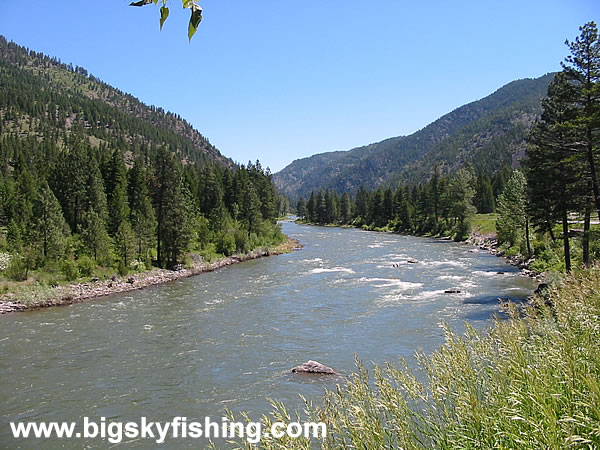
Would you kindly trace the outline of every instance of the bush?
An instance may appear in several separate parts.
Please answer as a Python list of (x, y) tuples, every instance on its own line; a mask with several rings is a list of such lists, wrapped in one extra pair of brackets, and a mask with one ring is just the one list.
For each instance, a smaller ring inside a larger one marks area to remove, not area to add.
[(216, 247), (217, 252), (222, 254), (226, 256), (230, 256), (235, 252), (236, 248), (236, 243), (233, 234), (227, 233), (228, 232), (223, 232), (219, 234), (216, 244), (217, 248)]
[(75, 261), (70, 259), (68, 259), (62, 262), (61, 271), (67, 281), (72, 281), (76, 280), (79, 276), (79, 271), (77, 265)]
[(118, 266), (117, 269), (120, 276), (126, 276), (128, 273), (128, 269), (123, 260), (119, 260)]
[(27, 272), (26, 261), (22, 256), (18, 255), (13, 255), (5, 272), (7, 277), (11, 280), (16, 281), (22, 281), (26, 280), (27, 276)]
[(83, 276), (87, 276), (88, 277), (93, 275), (95, 271), (97, 266), (95, 261), (90, 257), (86, 255), (82, 255), (77, 261), (79, 273)]

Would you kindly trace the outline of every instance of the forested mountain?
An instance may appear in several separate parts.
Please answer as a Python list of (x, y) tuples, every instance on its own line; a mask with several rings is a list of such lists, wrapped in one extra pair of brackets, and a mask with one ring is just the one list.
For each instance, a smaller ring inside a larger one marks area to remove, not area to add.
[(268, 170), (264, 170), (259, 162), (238, 166), (223, 156), (198, 132), (179, 116), (144, 104), (88, 74), (85, 69), (64, 64), (55, 59), (23, 48), (0, 37), (0, 261), (0, 280), (24, 281), (34, 277), (37, 281), (54, 283), (117, 270), (122, 274), (155, 266), (174, 268), (197, 261), (279, 243), (284, 239), (275, 221), (283, 208)]
[(485, 98), (465, 105), (449, 113), (412, 135), (392, 138), (376, 143), (346, 151), (324, 153), (295, 161), (273, 176), (277, 187), (294, 201), (301, 196), (308, 197), (313, 190), (331, 189), (339, 193), (347, 192), (355, 193), (361, 185), (370, 190), (386, 184), (396, 184), (400, 182), (416, 183), (429, 179), (435, 164), (445, 173), (453, 172), (470, 162), (479, 173), (491, 174), (507, 165), (514, 165), (523, 154), (526, 135), (541, 111), (540, 103), (554, 74), (548, 74), (536, 79), (524, 79), (511, 82)]
[(153, 106), (146, 105), (134, 97), (104, 83), (81, 67), (62, 63), (57, 59), (22, 47), (0, 36), (0, 139), (6, 136), (33, 137), (52, 140), (60, 147), (74, 131), (86, 136), (92, 146), (97, 147), (104, 145), (121, 149), (129, 162), (139, 155), (148, 153), (149, 148), (164, 145), (186, 162), (204, 162), (215, 161), (226, 167), (233, 167), (234, 163), (223, 155), (202, 135), (178, 115)]

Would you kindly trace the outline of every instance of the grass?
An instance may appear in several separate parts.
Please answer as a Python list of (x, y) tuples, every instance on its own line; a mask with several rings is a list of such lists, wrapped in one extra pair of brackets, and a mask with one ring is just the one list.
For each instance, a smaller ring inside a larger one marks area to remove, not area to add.
[[(548, 299), (536, 298), (535, 304), (522, 313), (514, 306), (510, 307), (511, 319), (494, 321), (489, 332), (479, 332), (468, 325), (465, 335), (458, 335), (445, 326), (445, 344), (431, 355), (418, 354), (420, 377), (404, 365), (377, 367), (369, 371), (357, 360), (358, 372), (343, 386), (328, 392), (318, 406), (306, 403), (305, 419), (326, 422), (329, 436), (324, 440), (312, 443), (305, 439), (278, 441), (264, 437), (260, 444), (264, 448), (310, 448), (314, 443), (325, 449), (350, 448), (444, 448), (523, 448), (527, 449), (580, 447), (593, 448), (600, 446), (600, 267), (566, 276), (550, 290)], [(291, 415), (282, 403), (273, 403), (273, 411), (262, 420), (267, 425), (277, 420), (289, 421)]]
[(495, 226), (497, 218), (497, 214), (493, 213), (487, 214), (476, 214), (473, 218), (471, 223), (473, 231), (478, 233), (484, 235), (496, 234), (496, 230)]

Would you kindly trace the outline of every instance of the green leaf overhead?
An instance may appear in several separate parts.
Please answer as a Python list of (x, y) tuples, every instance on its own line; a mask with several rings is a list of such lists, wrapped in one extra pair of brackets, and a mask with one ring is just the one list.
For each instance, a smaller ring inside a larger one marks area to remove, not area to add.
[(160, 9), (161, 13), (160, 22), (160, 29), (162, 30), (163, 25), (169, 15), (169, 10), (167, 7), (163, 6)]
[(192, 11), (189, 23), (188, 30), (188, 39), (191, 40), (193, 36), (196, 32), (198, 26), (202, 19), (202, 8), (198, 5), (192, 2), (191, 3), (191, 9)]
[(130, 3), (129, 7), (130, 6), (136, 6), (140, 7), (145, 5), (153, 3), (153, 0), (141, 0), (139, 1)]
[[(196, 32), (199, 25), (202, 19), (202, 8), (197, 4), (195, 0), (182, 0), (182, 5), (184, 9), (191, 9), (191, 15), (188, 26), (188, 39), (190, 40)], [(160, 28), (162, 31), (162, 28), (169, 15), (168, 0), (141, 0), (134, 2), (132, 2), (128, 5), (139, 7), (151, 4), (157, 5), (159, 1), (163, 4), (160, 8)]]

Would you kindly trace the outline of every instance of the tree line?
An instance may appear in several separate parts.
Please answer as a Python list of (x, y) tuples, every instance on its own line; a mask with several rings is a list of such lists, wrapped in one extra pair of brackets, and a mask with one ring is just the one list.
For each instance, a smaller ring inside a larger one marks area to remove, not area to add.
[(350, 225), (373, 229), (385, 228), (398, 232), (413, 234), (454, 234), (456, 239), (463, 239), (468, 232), (470, 220), (475, 212), (490, 213), (494, 211), (496, 198), (502, 191), (512, 172), (511, 168), (507, 166), (492, 176), (484, 174), (476, 175), (472, 168), (461, 169), (451, 176), (442, 174), (441, 168), (436, 166), (428, 182), (412, 185), (401, 185), (394, 189), (388, 185), (369, 192), (362, 186), (354, 196), (345, 191), (341, 196), (333, 190), (312, 192), (308, 200), (301, 197), (296, 204), (296, 210), (299, 217), (312, 223)]
[(258, 161), (233, 170), (216, 164), (185, 164), (164, 146), (146, 149), (147, 158), (126, 159), (121, 149), (102, 144), (98, 147), (90, 145), (87, 137), (73, 133), (67, 137), (66, 145), (30, 138), (6, 137), (0, 141), (0, 251), (11, 253), (17, 278), (26, 278), (29, 270), (53, 267), (66, 260), (81, 273), (91, 273), (96, 266), (118, 266), (120, 271), (141, 265), (173, 268), (185, 262), (186, 255), (191, 251), (206, 255), (217, 253), (225, 255), (248, 251), (258, 246), (279, 243), (284, 238), (275, 222), (286, 204), (277, 193), (268, 170), (264, 170)]

